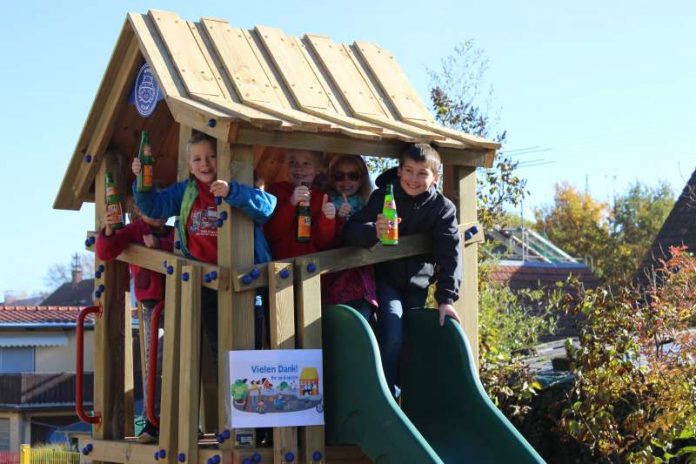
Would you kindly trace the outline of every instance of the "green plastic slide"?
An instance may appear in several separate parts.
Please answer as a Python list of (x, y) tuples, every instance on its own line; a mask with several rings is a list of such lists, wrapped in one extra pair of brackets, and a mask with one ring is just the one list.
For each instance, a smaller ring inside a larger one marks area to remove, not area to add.
[(439, 327), (437, 310), (415, 310), (407, 312), (405, 323), (405, 341), (401, 369), (401, 409), (389, 393), (383, 373), (377, 342), (369, 325), (356, 311), (344, 305), (326, 307), (323, 312), (323, 332), (326, 441), (331, 444), (356, 444), (376, 463), (413, 464), (440, 463), (544, 463), (542, 459), (492, 403), (486, 394), (479, 380), (468, 343), (460, 325), (448, 319), (444, 327)]

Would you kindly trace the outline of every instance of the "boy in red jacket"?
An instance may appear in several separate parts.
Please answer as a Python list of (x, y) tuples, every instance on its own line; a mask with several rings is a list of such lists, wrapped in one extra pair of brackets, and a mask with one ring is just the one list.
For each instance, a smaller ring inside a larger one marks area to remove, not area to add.
[[(99, 259), (105, 261), (114, 259), (126, 249), (131, 242), (171, 252), (174, 238), (174, 232), (173, 228), (165, 226), (166, 219), (155, 219), (145, 216), (135, 206), (134, 210), (139, 217), (128, 224), (122, 229), (114, 230), (112, 226), (120, 221), (119, 215), (107, 214), (105, 218), (105, 225), (96, 240), (96, 254)], [(130, 264), (130, 272), (133, 280), (135, 297), (142, 304), (144, 328), (140, 332), (145, 342), (145, 357), (147, 366), (150, 355), (149, 351), (150, 341), (151, 318), (155, 305), (164, 298), (164, 275)], [(142, 443), (150, 443), (155, 441), (159, 430), (153, 425), (148, 420), (137, 440)], [(145, 382), (147, 386), (147, 368), (143, 365), (142, 370)], [(147, 387), (143, 394), (144, 403), (147, 404)], [(158, 378), (161, 367), (158, 363)]]

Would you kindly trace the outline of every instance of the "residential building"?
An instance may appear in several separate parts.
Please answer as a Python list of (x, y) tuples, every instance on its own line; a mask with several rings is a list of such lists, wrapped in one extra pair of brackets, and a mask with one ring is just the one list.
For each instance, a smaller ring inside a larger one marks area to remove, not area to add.
[[(81, 308), (73, 306), (0, 306), (0, 451), (18, 451), (21, 443), (37, 444), (48, 441), (50, 434), (56, 429), (78, 421), (75, 411), (76, 319)], [(92, 379), (93, 363), (92, 350), (85, 350), (84, 357), (86, 410), (92, 405)], [(87, 320), (85, 326), (85, 346), (93, 346), (93, 321)]]

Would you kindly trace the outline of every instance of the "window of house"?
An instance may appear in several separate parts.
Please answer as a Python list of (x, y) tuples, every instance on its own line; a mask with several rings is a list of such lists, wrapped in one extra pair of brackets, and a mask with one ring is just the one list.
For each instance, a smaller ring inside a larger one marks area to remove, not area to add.
[(0, 418), (0, 451), (10, 451), (10, 420), (7, 418)]
[(0, 347), (0, 373), (27, 373), (34, 372), (34, 347)]

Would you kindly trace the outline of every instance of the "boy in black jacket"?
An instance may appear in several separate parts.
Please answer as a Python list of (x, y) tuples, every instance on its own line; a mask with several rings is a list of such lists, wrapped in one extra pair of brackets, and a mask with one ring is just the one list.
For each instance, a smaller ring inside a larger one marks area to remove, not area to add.
[(388, 222), (382, 213), (386, 185), (392, 182), (399, 219), (399, 232), (401, 236), (426, 232), (432, 239), (432, 253), (381, 263), (375, 266), (378, 302), (378, 335), (383, 366), (388, 384), (395, 398), (399, 396), (398, 367), (403, 337), (403, 310), (424, 307), (430, 283), (437, 282), (436, 298), (439, 310), (440, 325), (444, 324), (445, 317), (450, 316), (461, 323), (452, 303), (457, 299), (462, 273), (460, 237), (454, 204), (436, 189), (441, 163), (439, 153), (428, 144), (415, 144), (408, 147), (400, 157), (400, 167), (383, 173), (377, 180), (378, 189), (373, 192), (366, 206), (352, 216), (344, 228), (344, 238), (349, 244), (371, 248), (388, 229)]

